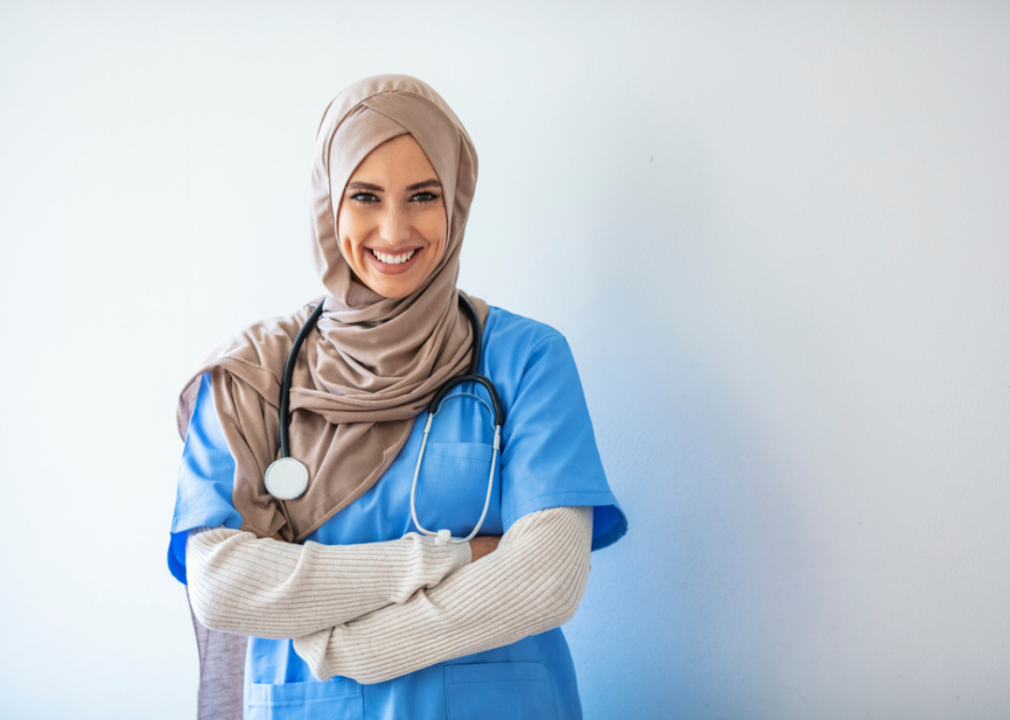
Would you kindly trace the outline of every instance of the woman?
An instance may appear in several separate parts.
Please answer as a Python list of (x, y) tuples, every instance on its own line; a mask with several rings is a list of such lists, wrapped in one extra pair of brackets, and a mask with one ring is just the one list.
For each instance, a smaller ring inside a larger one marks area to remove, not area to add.
[[(180, 400), (180, 424), (186, 439), (169, 559), (173, 574), (188, 585), (195, 616), (209, 628), (249, 636), (245, 658), (243, 701), (245, 718), (578, 718), (581, 714), (572, 662), (559, 626), (573, 615), (585, 586), (591, 548), (605, 547), (624, 534), (627, 525), (603, 474), (577, 373), (564, 337), (549, 327), (468, 298), (455, 288), (463, 233), (476, 181), (476, 153), (458, 118), (428, 85), (407, 76), (379, 76), (356, 83), (333, 99), (318, 130), (313, 169), (315, 254), (327, 296), (295, 314), (255, 324), (219, 349), (189, 383)], [(319, 302), (321, 315), (296, 354), (290, 398), (290, 454), (308, 466), (308, 487), (293, 500), (270, 495), (263, 475), (279, 454), (281, 375), (297, 335)], [(471, 381), (452, 389), (424, 440), (425, 422), (414, 422), (444, 382), (467, 372), (479, 346), (478, 371), (496, 385), (505, 416), (499, 441), (488, 416), (489, 395)], [(458, 538), (447, 544), (423, 533), (430, 528)], [(480, 329), (476, 338), (466, 302), (475, 307)], [(461, 542), (479, 525), (481, 536)]]

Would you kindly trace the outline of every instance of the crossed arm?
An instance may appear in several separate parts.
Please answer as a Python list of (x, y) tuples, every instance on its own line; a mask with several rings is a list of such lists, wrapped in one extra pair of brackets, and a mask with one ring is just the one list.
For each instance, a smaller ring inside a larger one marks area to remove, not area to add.
[(293, 545), (221, 528), (193, 534), (186, 545), (191, 598), (197, 616), (207, 627), (261, 637), (294, 638), (294, 648), (320, 680), (340, 674), (365, 683), (380, 682), (438, 662), (504, 645), (563, 624), (575, 613), (588, 577), (592, 522), (592, 508), (561, 507), (539, 511), (519, 519), (501, 539), (496, 551), (472, 564), (468, 545), (435, 546), (430, 539), (411, 534), (397, 541), (347, 546)]

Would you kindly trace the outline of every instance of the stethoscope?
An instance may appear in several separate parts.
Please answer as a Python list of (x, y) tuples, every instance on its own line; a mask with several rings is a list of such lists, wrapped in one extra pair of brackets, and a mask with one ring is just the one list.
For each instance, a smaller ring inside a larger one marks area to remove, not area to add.
[[(414, 524), (423, 535), (435, 537), (437, 545), (468, 542), (475, 537), (486, 517), (490, 502), (500, 445), (500, 438), (505, 415), (500, 399), (493, 383), (486, 377), (479, 374), (482, 335), (480, 320), (474, 307), (464, 295), (458, 294), (459, 304), (469, 319), (473, 333), (471, 366), (468, 373), (451, 378), (440, 387), (430, 402), (419, 453), (413, 476), (410, 494), (411, 515)], [(480, 518), (470, 535), (460, 539), (452, 538), (449, 529), (441, 529), (436, 532), (423, 528), (417, 517), (415, 495), (427, 441), (434, 417), (445, 399), (471, 397), (477, 400), (490, 414), (494, 423), (494, 434), (491, 466), (484, 505)], [(302, 344), (322, 314), (323, 306), (321, 301), (303, 325), (295, 339), (284, 368), (279, 403), (280, 446), (281, 457), (272, 463), (265, 472), (264, 479), (267, 490), (272, 496), (280, 500), (296, 499), (305, 493), (309, 480), (309, 471), (302, 462), (290, 456), (289, 430), (290, 426), (290, 394), (294, 370)], [(467, 382), (477, 383), (487, 390), (491, 405), (478, 395), (464, 392), (449, 394), (454, 387)]]

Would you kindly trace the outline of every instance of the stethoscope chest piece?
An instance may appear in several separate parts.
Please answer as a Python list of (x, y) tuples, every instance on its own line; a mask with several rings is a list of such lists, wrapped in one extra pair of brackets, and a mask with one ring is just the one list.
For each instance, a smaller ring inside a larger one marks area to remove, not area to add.
[(291, 500), (300, 497), (307, 488), (309, 476), (307, 467), (297, 459), (290, 457), (282, 457), (271, 464), (265, 472), (264, 479), (267, 491), (274, 497), (281, 500)]

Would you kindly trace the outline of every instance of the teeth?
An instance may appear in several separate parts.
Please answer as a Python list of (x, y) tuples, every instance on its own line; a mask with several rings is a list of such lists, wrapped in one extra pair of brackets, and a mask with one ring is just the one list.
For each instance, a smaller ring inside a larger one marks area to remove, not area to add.
[(389, 255), (372, 249), (371, 252), (377, 259), (386, 264), (393, 265), (399, 265), (409, 260), (417, 250), (415, 249), (403, 254), (397, 255)]

